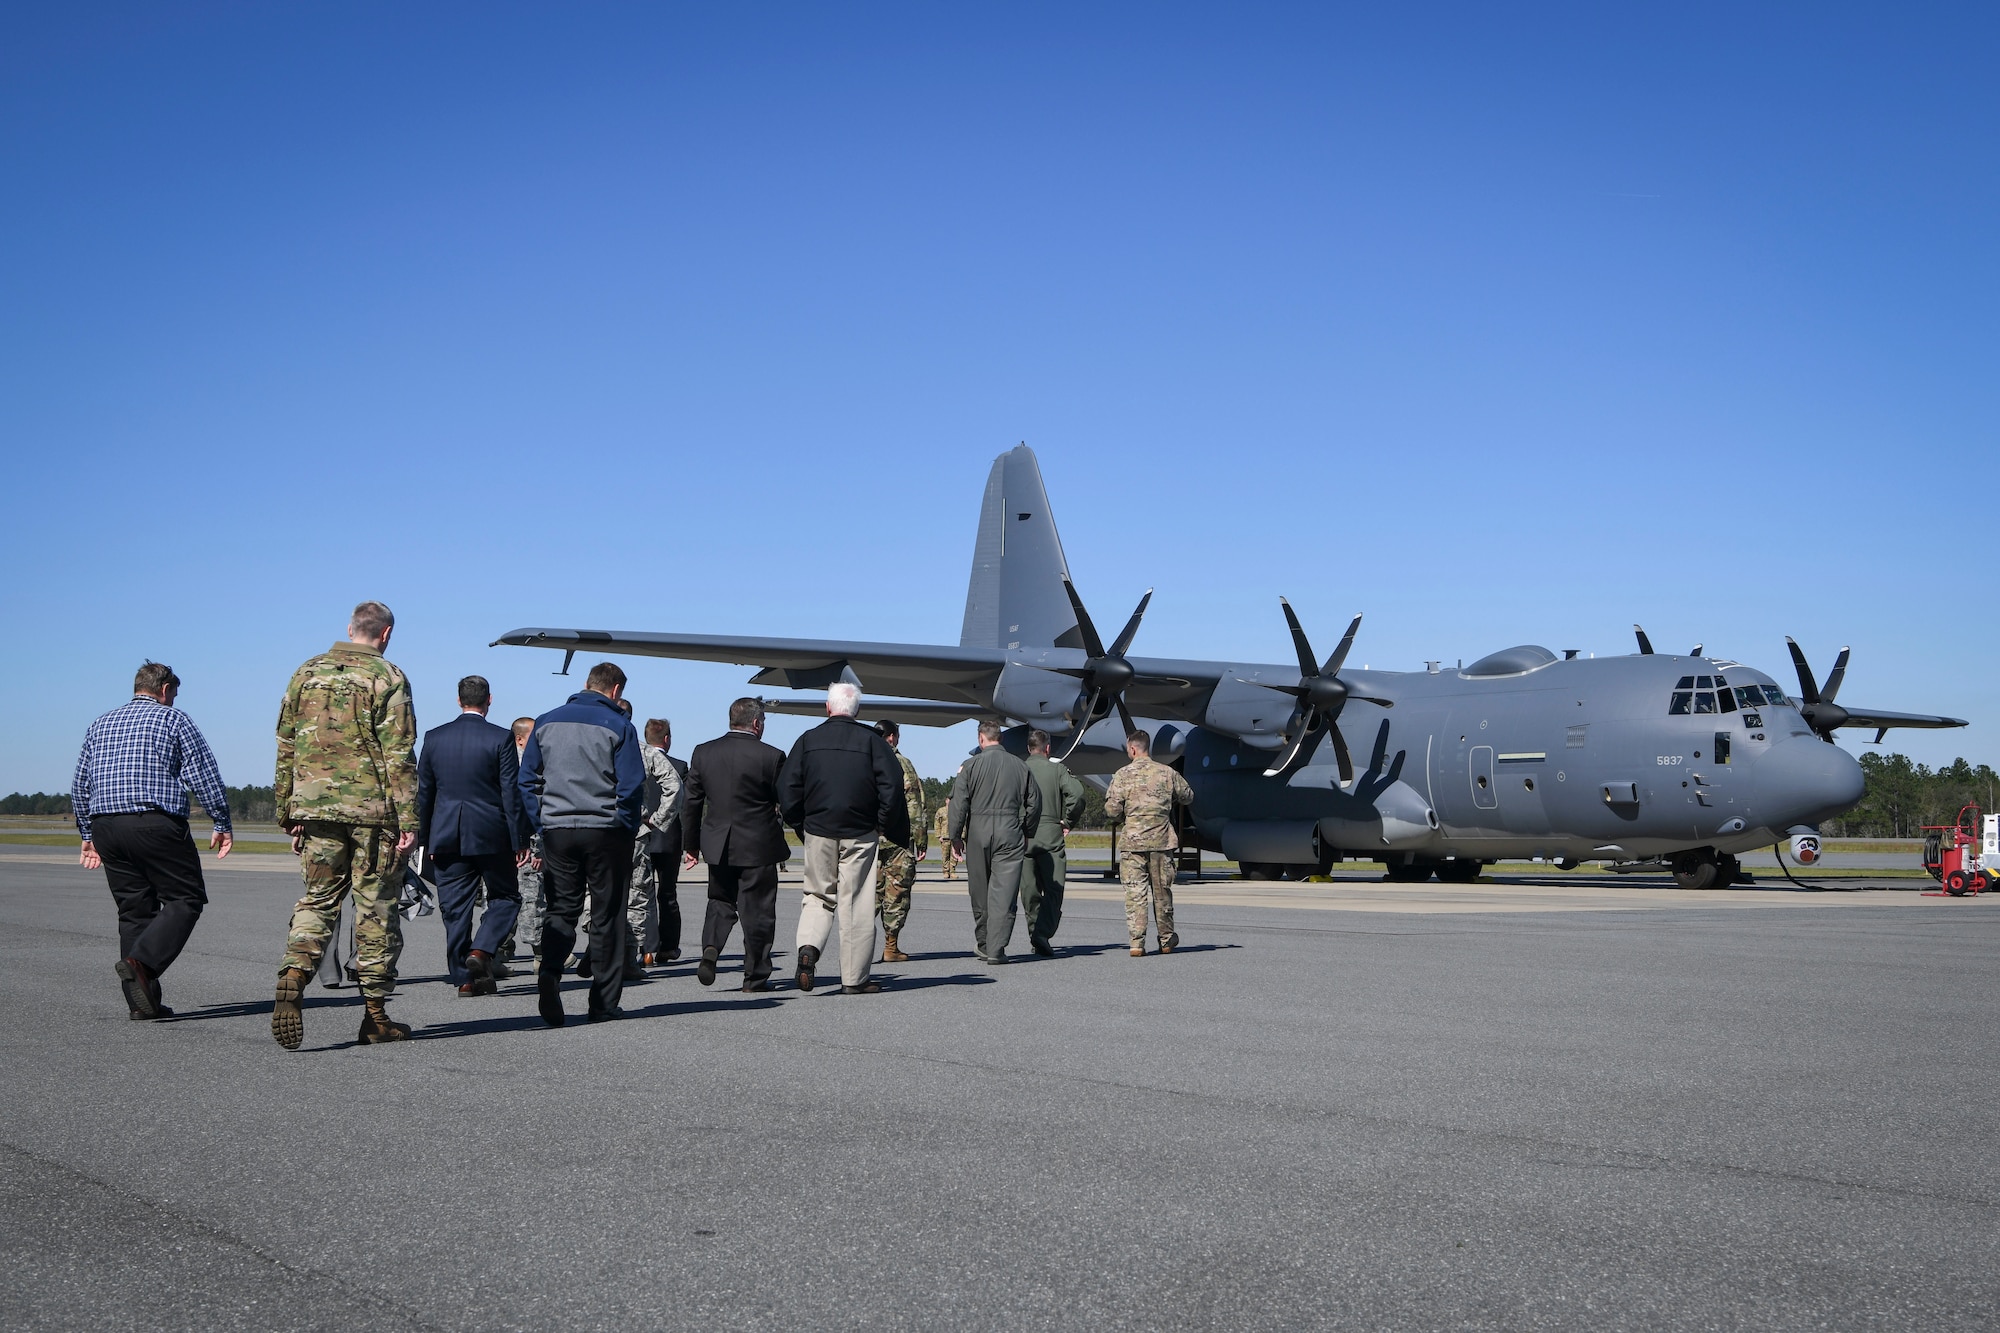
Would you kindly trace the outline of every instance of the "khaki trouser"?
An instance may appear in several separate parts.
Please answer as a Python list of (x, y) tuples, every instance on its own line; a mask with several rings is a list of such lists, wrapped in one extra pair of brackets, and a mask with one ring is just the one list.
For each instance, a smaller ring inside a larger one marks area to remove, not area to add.
[(866, 982), (875, 953), (874, 879), (879, 849), (879, 838), (835, 839), (806, 833), (804, 841), (804, 870), (805, 889), (796, 940), (797, 948), (823, 950), (836, 918), (840, 928), (841, 972), (843, 986), (857, 986)]
[(402, 859), (395, 851), (397, 832), (388, 828), (306, 821), (300, 862), (306, 892), (295, 906), (280, 969), (297, 968), (309, 973), (316, 972), (326, 945), (338, 926), (342, 900), (353, 894), (355, 968), (364, 997), (384, 999), (394, 990), (397, 963), (403, 943), (398, 905)]
[(1120, 871), (1125, 893), (1129, 936), (1134, 944), (1143, 945), (1147, 932), (1149, 896), (1160, 943), (1175, 942), (1173, 891), (1177, 871), (1178, 853), (1171, 850), (1134, 851), (1120, 850)]

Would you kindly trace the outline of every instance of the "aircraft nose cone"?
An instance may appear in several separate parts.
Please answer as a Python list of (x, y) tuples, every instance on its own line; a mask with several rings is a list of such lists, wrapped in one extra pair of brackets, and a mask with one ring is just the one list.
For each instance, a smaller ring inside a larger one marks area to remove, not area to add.
[(1856, 760), (1837, 746), (1813, 738), (1797, 737), (1778, 744), (1759, 759), (1754, 776), (1760, 823), (1779, 831), (1798, 824), (1814, 824), (1852, 808), (1862, 797), (1865, 787), (1864, 773)]

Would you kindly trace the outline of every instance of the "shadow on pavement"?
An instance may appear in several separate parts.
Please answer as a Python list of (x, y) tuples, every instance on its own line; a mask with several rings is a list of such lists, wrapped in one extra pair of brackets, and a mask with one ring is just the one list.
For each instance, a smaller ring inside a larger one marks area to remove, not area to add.
[[(942, 977), (898, 977), (893, 974), (871, 974), (873, 978), (882, 982), (884, 993), (895, 991), (913, 991), (945, 986), (974, 986), (994, 983), (997, 979), (990, 974), (963, 973)], [(837, 983), (832, 993), (839, 994)]]

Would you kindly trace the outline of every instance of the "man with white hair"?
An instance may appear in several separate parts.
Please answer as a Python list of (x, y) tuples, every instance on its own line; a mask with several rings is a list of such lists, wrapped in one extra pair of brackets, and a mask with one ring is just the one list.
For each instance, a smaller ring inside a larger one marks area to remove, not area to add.
[(875, 944), (874, 884), (880, 839), (907, 846), (912, 838), (900, 764), (881, 734), (858, 721), (860, 690), (850, 682), (837, 682), (828, 688), (827, 721), (803, 734), (792, 748), (779, 778), (780, 815), (803, 836), (805, 892), (797, 935), (797, 984), (801, 990), (813, 990), (817, 964), (835, 919), (840, 925), (842, 991), (847, 994), (878, 993), (882, 985), (869, 979)]

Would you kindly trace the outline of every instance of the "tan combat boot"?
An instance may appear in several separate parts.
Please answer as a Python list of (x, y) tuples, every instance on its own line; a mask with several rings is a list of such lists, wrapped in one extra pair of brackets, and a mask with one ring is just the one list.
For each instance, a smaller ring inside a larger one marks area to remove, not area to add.
[(365, 1012), (357, 1040), (363, 1044), (378, 1044), (411, 1039), (411, 1027), (392, 1021), (387, 1014), (384, 999), (368, 998), (365, 1002)]
[(1141, 957), (1145, 956), (1146, 951), (1143, 939), (1132, 941), (1130, 948), (1130, 956), (1135, 957)]
[(898, 932), (890, 931), (886, 933), (883, 956), (883, 962), (900, 962), (909, 960), (909, 956), (898, 948)]
[(286, 968), (279, 973), (271, 1025), (273, 1038), (286, 1050), (297, 1050), (302, 1043), (303, 1031), (301, 1000), (309, 975), (304, 969)]

